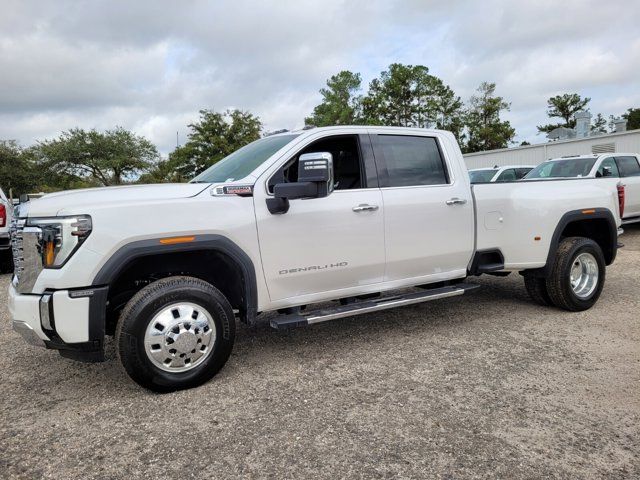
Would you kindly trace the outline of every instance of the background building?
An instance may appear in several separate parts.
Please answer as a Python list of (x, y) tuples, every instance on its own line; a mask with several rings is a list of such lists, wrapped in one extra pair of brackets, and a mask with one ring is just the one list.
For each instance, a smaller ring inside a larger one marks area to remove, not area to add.
[(576, 114), (577, 125), (575, 129), (560, 127), (550, 132), (547, 137), (552, 141), (547, 143), (472, 153), (463, 155), (468, 169), (510, 165), (537, 165), (549, 159), (570, 155), (595, 154), (610, 152), (620, 152), (635, 153), (640, 152), (640, 129), (625, 131), (626, 124), (624, 120), (614, 122), (617, 132), (606, 134), (594, 134), (589, 131), (591, 117), (588, 112), (578, 112), (586, 115)]

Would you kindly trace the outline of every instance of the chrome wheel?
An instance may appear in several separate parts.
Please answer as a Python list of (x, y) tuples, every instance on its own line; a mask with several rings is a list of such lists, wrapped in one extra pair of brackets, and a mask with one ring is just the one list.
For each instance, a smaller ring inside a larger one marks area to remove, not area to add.
[(196, 304), (186, 302), (169, 305), (155, 315), (147, 327), (144, 340), (145, 350), (147, 356), (155, 366), (165, 371), (177, 373), (187, 371), (202, 363), (211, 354), (216, 338), (216, 329), (214, 321), (210, 313), (202, 307)]
[(581, 299), (587, 299), (593, 294), (597, 287), (599, 276), (599, 268), (595, 257), (591, 254), (586, 252), (578, 255), (573, 262), (570, 273), (570, 281), (571, 287), (575, 295)]

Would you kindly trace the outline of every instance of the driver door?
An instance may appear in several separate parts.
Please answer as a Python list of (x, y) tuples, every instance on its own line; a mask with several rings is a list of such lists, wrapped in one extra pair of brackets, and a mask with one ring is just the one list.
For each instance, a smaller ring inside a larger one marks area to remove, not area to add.
[[(379, 283), (384, 279), (385, 255), (382, 194), (378, 187), (368, 135), (355, 135), (314, 136), (293, 155), (283, 160), (255, 184), (254, 197), (258, 234), (264, 274), (271, 301), (286, 304), (302, 303), (306, 300), (335, 297), (337, 290), (349, 297), (349, 289), (360, 292), (363, 286)], [(290, 200), (289, 210), (283, 214), (270, 214), (266, 204), (274, 178), (279, 182), (296, 181), (290, 176), (297, 171), (297, 159), (302, 154), (318, 151), (332, 153), (336, 189), (326, 197)]]

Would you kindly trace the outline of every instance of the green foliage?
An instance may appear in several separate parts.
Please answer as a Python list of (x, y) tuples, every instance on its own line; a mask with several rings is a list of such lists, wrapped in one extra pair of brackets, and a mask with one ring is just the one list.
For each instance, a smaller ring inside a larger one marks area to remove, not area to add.
[(420, 65), (406, 65), (395, 63), (389, 66), (388, 70), (382, 72), (380, 77), (370, 82), (368, 95), (363, 99), (363, 113), (366, 123), (376, 125), (400, 126), (430, 128), (441, 128), (457, 131), (461, 128), (461, 117), (462, 103), (459, 97), (455, 96), (454, 92), (437, 77), (430, 75), (427, 67)]
[(607, 133), (607, 126), (608, 122), (606, 118), (599, 112), (593, 120), (591, 127), (591, 132), (596, 133)]
[(359, 73), (354, 73), (345, 70), (331, 77), (326, 83), (327, 87), (319, 90), (323, 98), (321, 103), (314, 108), (313, 114), (305, 119), (305, 124), (317, 126), (346, 125), (352, 125), (362, 123), (361, 111), (362, 107), (362, 97), (359, 93), (361, 89), (361, 77)]
[(169, 156), (168, 160), (160, 161), (153, 170), (140, 178), (142, 182), (182, 182), (187, 181), (239, 148), (259, 138), (262, 127), (260, 119), (248, 112), (238, 110), (228, 111), (221, 113), (208, 110), (200, 110), (200, 121), (189, 125), (191, 131), (185, 144), (176, 148)]
[(564, 121), (562, 123), (542, 125), (538, 126), (538, 131), (547, 133), (558, 127), (574, 128), (576, 124), (575, 117), (575, 113), (582, 110), (587, 106), (591, 99), (587, 97), (583, 98), (577, 93), (557, 95), (548, 99), (547, 104), (548, 104), (547, 115), (551, 118), (560, 118)]
[(627, 130), (640, 129), (640, 108), (629, 108), (626, 113), (624, 113), (621, 117), (627, 120)]
[(78, 184), (117, 185), (136, 180), (138, 175), (151, 167), (159, 156), (156, 147), (146, 139), (120, 127), (102, 132), (94, 130), (87, 131), (77, 128), (62, 133), (57, 139), (40, 142), (34, 149), (34, 153), (38, 158), (38, 163), (45, 169), (60, 172), (66, 180), (64, 187)]
[(515, 135), (515, 131), (511, 126), (509, 121), (502, 121), (499, 114), (503, 111), (508, 111), (511, 105), (495, 94), (496, 83), (483, 82), (477, 90), (477, 94), (471, 97), (465, 116), (465, 142), (462, 148), (465, 153), (503, 148), (508, 147)]
[(14, 197), (18, 197), (20, 194), (32, 191), (38, 183), (37, 169), (33, 168), (33, 165), (24, 149), (19, 146), (15, 141), (0, 141), (0, 186), (8, 197), (11, 189)]

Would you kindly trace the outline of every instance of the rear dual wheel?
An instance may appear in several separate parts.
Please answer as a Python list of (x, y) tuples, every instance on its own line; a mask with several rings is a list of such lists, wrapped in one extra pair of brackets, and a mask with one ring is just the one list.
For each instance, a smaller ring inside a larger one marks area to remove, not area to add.
[(569, 311), (581, 311), (591, 308), (598, 299), (604, 286), (606, 266), (603, 253), (599, 245), (591, 239), (580, 237), (569, 237), (562, 240), (557, 250), (553, 269), (548, 278), (537, 278), (529, 275), (525, 276), (525, 286), (529, 294), (534, 301), (542, 305), (553, 305)]

